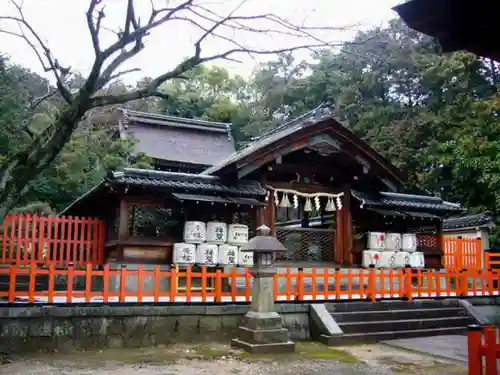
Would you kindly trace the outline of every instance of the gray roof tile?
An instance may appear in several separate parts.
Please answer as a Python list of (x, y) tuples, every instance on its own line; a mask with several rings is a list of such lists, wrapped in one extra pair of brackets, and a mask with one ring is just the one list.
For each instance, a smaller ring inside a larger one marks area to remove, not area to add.
[(210, 166), (215, 164), (235, 152), (234, 142), (230, 133), (230, 124), (227, 124), (175, 117), (127, 110), (124, 114), (124, 126), (126, 135), (132, 136), (138, 141), (135, 147), (135, 151), (157, 159)]
[(472, 227), (490, 227), (494, 226), (492, 215), (488, 211), (483, 213), (477, 214), (464, 216), (462, 217), (450, 218), (444, 221), (444, 229), (456, 229)]
[(113, 172), (108, 178), (108, 182), (118, 184), (123, 184), (133, 186), (155, 187), (171, 189), (177, 191), (191, 191), (208, 192), (223, 195), (229, 195), (253, 197), (258, 196), (262, 197), (266, 195), (266, 191), (257, 181), (242, 181), (232, 184), (225, 183), (215, 176), (203, 176), (195, 174), (136, 169), (127, 168), (122, 172)]
[(360, 192), (352, 191), (352, 195), (361, 202), (364, 207), (393, 208), (398, 208), (406, 211), (410, 211), (414, 210), (430, 212), (434, 211), (457, 212), (463, 211), (459, 204), (457, 204), (445, 201), (438, 197), (417, 195), (385, 192), (381, 192), (376, 196), (366, 194)]

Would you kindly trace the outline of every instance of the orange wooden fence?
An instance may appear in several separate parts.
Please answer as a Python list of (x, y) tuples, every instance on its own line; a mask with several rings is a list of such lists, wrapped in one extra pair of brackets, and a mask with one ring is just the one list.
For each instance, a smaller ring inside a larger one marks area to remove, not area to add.
[(483, 268), (483, 255), (481, 242), (481, 238), (459, 238), (461, 237), (454, 238), (446, 237), (444, 245), (444, 267), (452, 269), (479, 269)]
[(60, 265), (77, 264), (84, 265), (88, 263), (97, 264), (102, 264), (104, 251), (104, 231), (105, 225), (103, 221), (90, 218), (66, 217), (52, 216), (48, 217), (25, 214), (16, 214), (5, 217), (3, 224), (3, 240), (0, 252), (0, 263), (28, 264), (32, 262), (39, 264), (56, 264)]
[(500, 329), (493, 327), (482, 327), (474, 325), (469, 327), (468, 332), (468, 375), (498, 375), (499, 366), (497, 362), (500, 357)]
[[(66, 269), (57, 269), (53, 263), (43, 269), (35, 264), (24, 266), (11, 265), (0, 269), (0, 280), (6, 281), (8, 287), (0, 288), (0, 298), (12, 303), (19, 299), (34, 303), (71, 303), (92, 302), (103, 303), (120, 302), (159, 302), (182, 303), (196, 302), (207, 303), (238, 302), (249, 302), (251, 298), (251, 285), (252, 277), (249, 269), (233, 269), (229, 272), (202, 267), (197, 273), (191, 268), (181, 271), (174, 269), (165, 272), (158, 266), (147, 270), (140, 264), (136, 271), (123, 268), (114, 271), (108, 264), (98, 271), (91, 263), (81, 269), (71, 266)], [(443, 271), (402, 269), (385, 271), (373, 269), (313, 269), (309, 272), (288, 268), (274, 276), (276, 301), (345, 300), (353, 300), (402, 299), (471, 296), (499, 296), (497, 284), (500, 279), (500, 272), (475, 270), (456, 271), (448, 270)], [(61, 289), (61, 279), (65, 282)]]

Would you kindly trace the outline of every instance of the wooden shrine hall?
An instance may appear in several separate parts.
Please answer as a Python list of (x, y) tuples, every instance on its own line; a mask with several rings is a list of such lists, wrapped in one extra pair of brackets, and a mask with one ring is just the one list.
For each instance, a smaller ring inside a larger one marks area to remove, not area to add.
[[(444, 201), (440, 198), (405, 193), (410, 190), (394, 166), (332, 117), (330, 110), (325, 104), (314, 110), (265, 134), (198, 174), (134, 169), (112, 172), (100, 184), (76, 201), (64, 211), (65, 215), (99, 217), (107, 222), (106, 261), (118, 261), (122, 263), (150, 263), (172, 264), (173, 245), (183, 241), (183, 227), (189, 222), (221, 221), (228, 224), (248, 226), (249, 236), (260, 225), (266, 223), (290, 251), (276, 260), (285, 264), (360, 266), (362, 262), (362, 252), (369, 247), (369, 232), (400, 233), (419, 233), (426, 227), (425, 240), (417, 242), (418, 250), (424, 254), (426, 266), (441, 268), (444, 242), (443, 231), (443, 219), (464, 210), (458, 205)], [(313, 220), (322, 222), (321, 227), (310, 225)]]

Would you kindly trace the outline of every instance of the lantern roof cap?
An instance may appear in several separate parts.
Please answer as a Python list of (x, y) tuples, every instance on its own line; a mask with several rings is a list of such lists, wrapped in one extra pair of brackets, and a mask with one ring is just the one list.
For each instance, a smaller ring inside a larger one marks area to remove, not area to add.
[(287, 248), (275, 237), (270, 235), (270, 228), (264, 225), (263, 225), (257, 228), (257, 235), (254, 237), (246, 244), (240, 248), (240, 251), (247, 252), (261, 253), (265, 253), (286, 252)]

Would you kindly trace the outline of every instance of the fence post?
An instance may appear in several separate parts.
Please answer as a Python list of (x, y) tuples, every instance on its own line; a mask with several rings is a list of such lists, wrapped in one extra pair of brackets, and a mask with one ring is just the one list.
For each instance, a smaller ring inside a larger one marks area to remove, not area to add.
[(405, 295), (408, 300), (408, 301), (412, 301), (413, 294), (412, 287), (412, 270), (410, 265), (406, 265), (405, 268), (405, 280), (404, 278), (405, 284)]
[(469, 325), (468, 328), (467, 342), (468, 348), (468, 373), (471, 375), (483, 375), (483, 370), (481, 354), (482, 336), (482, 327), (475, 325)]
[(222, 271), (219, 269), (216, 270), (215, 290), (215, 302), (217, 303), (221, 303), (222, 301)]
[(126, 298), (127, 274), (127, 270), (125, 265), (122, 265), (120, 271), (120, 284), (119, 297), (119, 301), (120, 303), (124, 303), (126, 302)]
[(299, 301), (302, 301), (304, 297), (304, 287), (303, 268), (298, 268), (297, 274), (296, 287), (296, 295), (295, 299)]
[(13, 263), (10, 268), (9, 287), (8, 299), (9, 303), (14, 303), (16, 299), (16, 284), (17, 264)]
[(485, 335), (486, 351), (485, 353), (486, 375), (498, 375), (497, 366), (497, 333), (496, 328), (492, 327), (485, 327)]
[(369, 266), (368, 283), (368, 297), (372, 299), (371, 300), (372, 302), (376, 302), (377, 291), (376, 288), (376, 273), (374, 264)]

